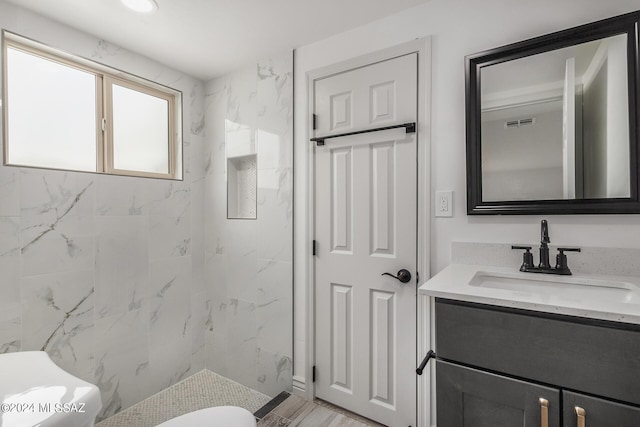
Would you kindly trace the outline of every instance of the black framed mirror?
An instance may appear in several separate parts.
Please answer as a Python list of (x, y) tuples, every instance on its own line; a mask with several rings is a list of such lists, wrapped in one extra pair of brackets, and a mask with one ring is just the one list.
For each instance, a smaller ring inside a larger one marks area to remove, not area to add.
[(467, 56), (466, 61), (467, 211), (468, 215), (503, 214), (595, 214), (640, 213), (638, 127), (640, 123), (638, 107), (640, 74), (639, 69), (638, 39), (640, 15), (638, 11)]

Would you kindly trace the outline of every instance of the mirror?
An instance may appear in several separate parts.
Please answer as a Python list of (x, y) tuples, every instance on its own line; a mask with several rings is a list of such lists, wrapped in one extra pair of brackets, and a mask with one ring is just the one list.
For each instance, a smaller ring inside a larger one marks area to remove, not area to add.
[(467, 178), (468, 214), (611, 213), (639, 212), (637, 160), (637, 41), (634, 28), (640, 17), (640, 11), (511, 45), (467, 57)]
[(481, 71), (481, 121), (483, 201), (629, 197), (629, 134), (626, 35), (618, 35), (486, 67)]

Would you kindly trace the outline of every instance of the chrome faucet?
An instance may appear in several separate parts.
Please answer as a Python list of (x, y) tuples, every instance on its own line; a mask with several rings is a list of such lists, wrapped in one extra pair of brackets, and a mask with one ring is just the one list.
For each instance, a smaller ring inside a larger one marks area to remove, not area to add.
[(530, 251), (532, 246), (519, 246), (513, 245), (511, 249), (520, 249), (525, 250), (523, 257), (523, 262), (520, 268), (521, 272), (542, 273), (568, 275), (572, 274), (567, 264), (567, 258), (564, 252), (581, 252), (580, 248), (559, 247), (556, 257), (556, 263), (555, 267), (551, 267), (549, 261), (549, 246), (550, 240), (547, 220), (541, 220), (541, 237), (539, 251), (540, 260), (538, 266), (534, 266), (533, 255)]

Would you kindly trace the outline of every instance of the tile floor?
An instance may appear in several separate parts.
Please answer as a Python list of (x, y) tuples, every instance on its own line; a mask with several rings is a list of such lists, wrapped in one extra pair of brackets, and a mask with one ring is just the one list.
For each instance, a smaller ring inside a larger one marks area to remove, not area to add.
[(383, 426), (322, 401), (309, 402), (299, 397), (285, 393), (272, 400), (270, 397), (207, 370), (204, 370), (97, 424), (96, 427), (153, 427), (167, 420), (192, 411), (214, 406), (230, 405), (242, 407), (257, 415), (258, 427), (345, 427)]
[(328, 403), (318, 400), (311, 402), (305, 400), (299, 397), (291, 395), (257, 422), (257, 427), (365, 427), (370, 426), (383, 427), (382, 425), (358, 416)]

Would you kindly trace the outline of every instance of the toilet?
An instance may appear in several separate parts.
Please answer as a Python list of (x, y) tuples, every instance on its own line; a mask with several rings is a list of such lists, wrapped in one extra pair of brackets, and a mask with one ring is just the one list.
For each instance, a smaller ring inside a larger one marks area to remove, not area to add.
[(256, 427), (256, 422), (255, 417), (250, 412), (243, 408), (231, 406), (219, 406), (195, 411), (169, 420), (156, 426), (159, 427), (232, 427)]
[(94, 385), (73, 376), (56, 365), (45, 351), (26, 351), (0, 354), (0, 427), (26, 427), (30, 426), (47, 427), (93, 427), (95, 419), (102, 406), (99, 389)]

